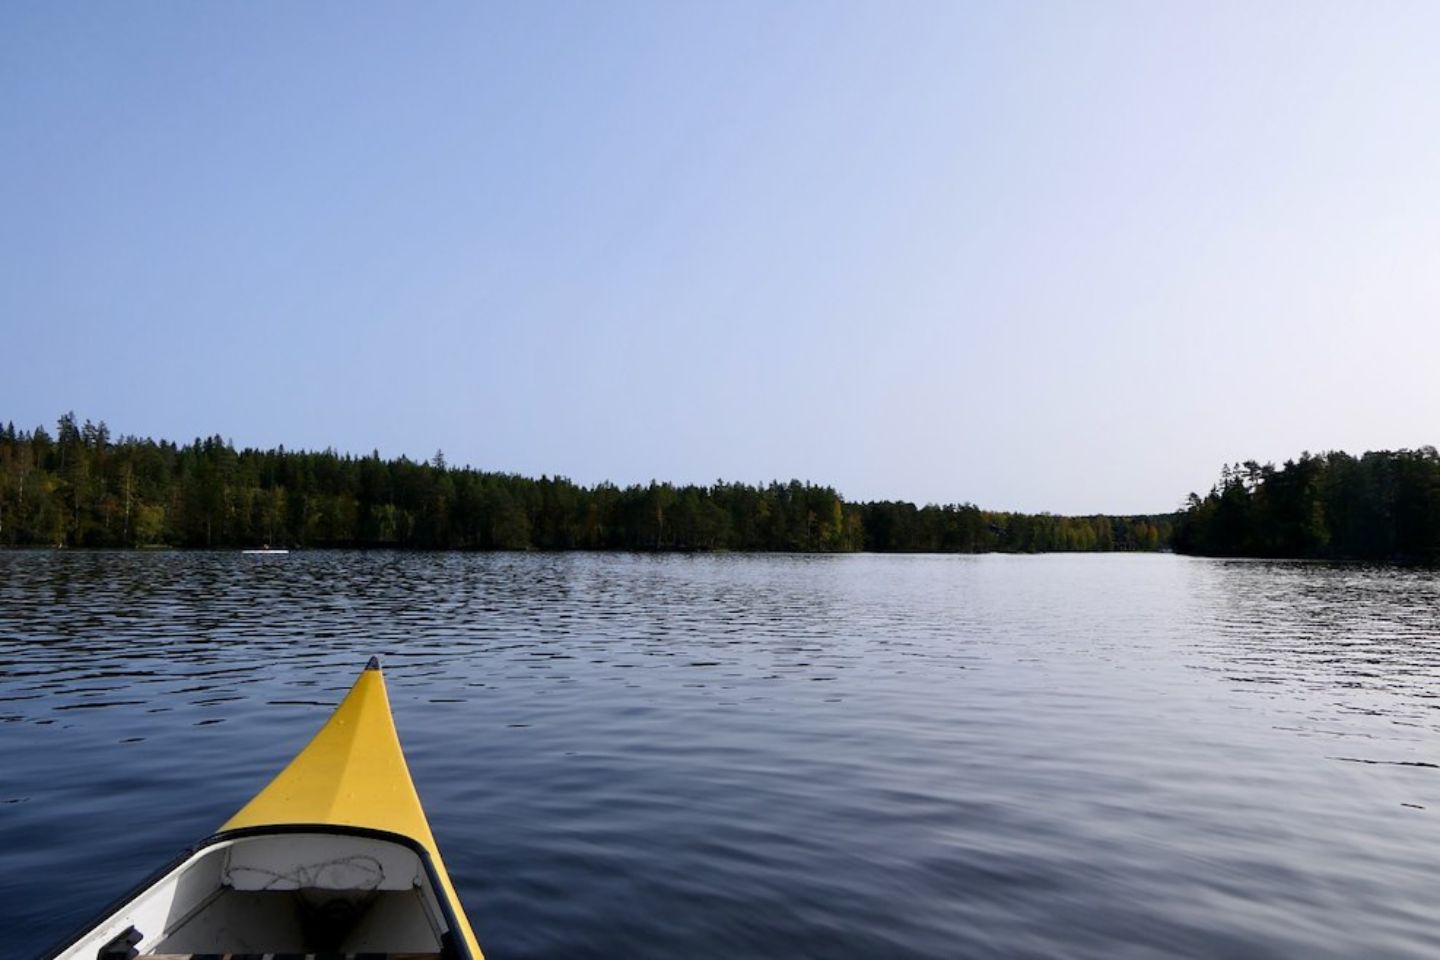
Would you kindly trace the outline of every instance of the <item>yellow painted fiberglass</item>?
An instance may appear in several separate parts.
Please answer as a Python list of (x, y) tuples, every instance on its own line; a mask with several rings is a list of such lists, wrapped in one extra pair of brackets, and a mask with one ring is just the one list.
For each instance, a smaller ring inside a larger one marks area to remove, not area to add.
[(393, 721), (387, 691), (377, 658), (372, 657), (346, 697), (308, 745), (263, 789), (221, 827), (221, 832), (286, 824), (320, 824), (366, 828), (401, 835), (419, 843), (428, 852), (461, 931), (476, 960), (483, 956), (446, 870), (412, 780)]
[(412, 780), (394, 726), (385, 684), (377, 662), (373, 658), (329, 720), (298, 755), (261, 791), (221, 827), (221, 831), (281, 824), (331, 824), (383, 830), (420, 841), (434, 857), (439, 854)]
[(400, 956), (455, 960), (484, 959), (441, 858), (400, 747), (379, 662), (373, 658), (335, 712), (305, 748), (278, 775), (215, 834), (191, 848), (50, 955), (65, 960), (158, 955), (317, 954)]

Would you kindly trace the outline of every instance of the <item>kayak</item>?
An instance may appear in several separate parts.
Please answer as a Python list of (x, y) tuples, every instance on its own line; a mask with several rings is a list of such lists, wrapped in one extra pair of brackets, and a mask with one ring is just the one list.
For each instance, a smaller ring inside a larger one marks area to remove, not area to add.
[(312, 740), (271, 782), (212, 835), (185, 852), (106, 911), (101, 918), (50, 955), (60, 960), (128, 960), (135, 957), (184, 957), (242, 955), (290, 960), (316, 954), (436, 960), (483, 960), (482, 953), (448, 875), (417, 794), (396, 733), (379, 661), (373, 657), (338, 708)]

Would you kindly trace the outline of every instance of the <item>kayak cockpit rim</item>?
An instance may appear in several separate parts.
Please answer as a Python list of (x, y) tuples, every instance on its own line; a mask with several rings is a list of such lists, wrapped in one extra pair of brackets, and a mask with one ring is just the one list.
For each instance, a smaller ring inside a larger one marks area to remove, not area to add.
[(295, 823), (236, 828), (218, 832), (187, 848), (175, 858), (109, 905), (98, 917), (41, 955), (45, 958), (60, 957), (82, 946), (93, 949), (98, 931), (121, 933), (129, 925), (121, 922), (121, 915), (144, 899), (146, 895), (208, 850), (245, 841), (276, 837), (322, 836), (380, 842), (400, 846), (414, 855), (424, 875), (445, 929), (440, 935), (440, 948), (437, 955), (445, 960), (482, 960), (470, 950), (457, 909), (427, 847), (416, 839), (402, 834), (365, 827), (332, 824)]

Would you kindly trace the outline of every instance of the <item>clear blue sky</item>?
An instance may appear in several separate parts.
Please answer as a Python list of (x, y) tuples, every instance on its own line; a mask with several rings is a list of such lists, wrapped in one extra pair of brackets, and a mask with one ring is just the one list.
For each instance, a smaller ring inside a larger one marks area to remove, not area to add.
[(1440, 443), (1440, 5), (1429, 3), (656, 3), (6, 3), (0, 10), (0, 414), (28, 428), (70, 409), (124, 433), (428, 457), (442, 447), (452, 463), (595, 482), (813, 479), (856, 499), (893, 498), (1063, 512), (1171, 510), (1231, 460)]

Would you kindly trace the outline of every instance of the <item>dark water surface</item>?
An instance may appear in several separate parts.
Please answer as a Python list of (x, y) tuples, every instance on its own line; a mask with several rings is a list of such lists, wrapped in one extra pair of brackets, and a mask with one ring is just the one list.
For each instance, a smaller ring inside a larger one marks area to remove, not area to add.
[(438, 838), (482, 944), (491, 957), (1440, 957), (1440, 582), (1433, 573), (1140, 556), (882, 557), (458, 555), (0, 552), (0, 955), (22, 957), (42, 949), (236, 810), (306, 742), (373, 652), (383, 656), (400, 733)]

